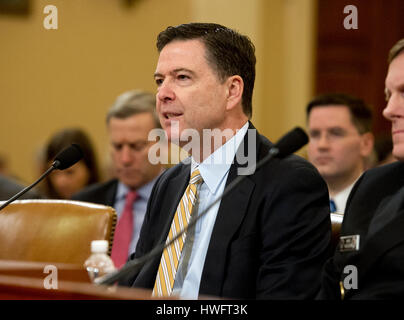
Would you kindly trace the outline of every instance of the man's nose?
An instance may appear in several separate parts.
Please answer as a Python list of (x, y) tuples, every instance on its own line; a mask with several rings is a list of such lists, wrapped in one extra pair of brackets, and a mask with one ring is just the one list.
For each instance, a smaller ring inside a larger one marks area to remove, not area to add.
[(121, 161), (125, 164), (127, 164), (133, 161), (133, 154), (132, 150), (129, 145), (125, 145), (122, 147), (121, 154)]
[(321, 148), (328, 148), (329, 146), (329, 140), (327, 134), (323, 133), (325, 134), (321, 134), (318, 140), (318, 147)]
[(383, 111), (383, 115), (386, 119), (391, 121), (395, 118), (400, 116), (400, 114), (404, 114), (404, 99), (401, 98), (401, 104), (400, 101), (400, 97), (396, 94), (392, 94), (388, 101), (386, 106)]
[(157, 98), (159, 100), (162, 102), (166, 102), (171, 101), (175, 99), (175, 93), (173, 87), (173, 85), (168, 81), (170, 80), (164, 80), (160, 85), (158, 89)]

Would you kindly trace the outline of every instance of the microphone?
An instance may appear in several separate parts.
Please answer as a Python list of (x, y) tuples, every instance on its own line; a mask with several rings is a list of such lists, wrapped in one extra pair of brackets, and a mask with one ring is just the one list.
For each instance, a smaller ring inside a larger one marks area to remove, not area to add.
[[(95, 283), (102, 285), (110, 285), (135, 273), (146, 263), (157, 255), (161, 255), (164, 249), (168, 247), (184, 234), (187, 230), (195, 225), (199, 219), (203, 216), (219, 201), (223, 198), (239, 184), (247, 175), (240, 175), (230, 183), (219, 197), (197, 216), (192, 215), (188, 226), (182, 230), (170, 241), (166, 243), (164, 242), (158, 245), (142, 257), (129, 261), (120, 269), (95, 280)], [(271, 160), (275, 158), (281, 159), (295, 152), (308, 143), (308, 137), (304, 130), (299, 127), (296, 127), (286, 134), (273, 146), (270, 149), (265, 157), (259, 161), (255, 168), (250, 170), (253, 172)]]
[(283, 158), (295, 152), (308, 143), (308, 137), (304, 130), (298, 127), (296, 127), (283, 136), (274, 146), (270, 149), (269, 154), (274, 153), (277, 158)]
[(39, 179), (29, 186), (28, 186), (15, 195), (0, 206), (0, 211), (12, 202), (20, 197), (31, 189), (41, 181), (47, 176), (55, 169), (63, 170), (70, 167), (83, 158), (83, 152), (81, 148), (78, 144), (73, 144), (68, 147), (64, 149), (56, 155), (55, 159), (50, 168), (44, 173), (43, 173)]
[(63, 170), (69, 168), (83, 158), (83, 152), (81, 148), (78, 144), (73, 143), (71, 146), (67, 147), (57, 154), (53, 163), (52, 166), (55, 169)]

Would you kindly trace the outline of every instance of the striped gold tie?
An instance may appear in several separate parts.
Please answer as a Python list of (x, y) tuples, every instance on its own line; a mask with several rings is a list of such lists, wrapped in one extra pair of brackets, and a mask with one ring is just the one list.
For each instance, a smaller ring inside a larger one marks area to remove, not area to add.
[[(160, 263), (153, 291), (153, 296), (169, 296), (172, 292), (174, 281), (186, 236), (186, 233), (184, 233), (168, 247), (163, 252)], [(203, 181), (201, 176), (199, 170), (195, 170), (192, 174), (187, 188), (177, 207), (166, 242), (167, 243), (173, 239), (177, 234), (187, 227), (191, 217), (192, 211), (195, 205), (197, 196), (197, 185)]]

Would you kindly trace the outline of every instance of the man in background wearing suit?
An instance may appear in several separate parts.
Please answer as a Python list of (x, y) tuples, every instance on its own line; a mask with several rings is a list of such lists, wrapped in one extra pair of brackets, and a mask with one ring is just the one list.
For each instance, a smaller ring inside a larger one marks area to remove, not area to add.
[(374, 137), (371, 131), (372, 117), (371, 109), (367, 106), (363, 100), (345, 94), (331, 93), (315, 97), (308, 105), (306, 109), (308, 133), (310, 138), (307, 150), (309, 161), (317, 168), (327, 184), (330, 196), (330, 212), (344, 213), (349, 194), (356, 181), (368, 166), (374, 143)]
[(325, 265), (323, 274), (322, 289), (318, 298), (327, 299), (381, 299), (404, 298), (404, 292), (404, 220), (404, 52), (404, 39), (402, 39), (391, 48), (388, 60), (389, 66), (387, 76), (385, 80), (385, 89), (387, 105), (383, 111), (384, 117), (390, 121), (392, 125), (393, 155), (400, 161), (394, 163), (374, 168), (365, 172), (355, 185), (349, 198), (341, 230), (340, 243), (333, 256)]
[[(282, 160), (273, 160), (246, 177), (230, 194), (217, 203), (190, 229), (159, 255), (149, 260), (138, 273), (121, 282), (123, 284), (152, 289), (155, 296), (179, 295), (184, 298), (195, 299), (200, 295), (210, 295), (230, 298), (271, 299), (303, 299), (313, 297), (319, 287), (319, 272), (327, 257), (327, 250), (330, 240), (330, 224), (327, 186), (315, 168), (303, 158), (292, 155)], [(159, 57), (154, 77), (157, 85), (157, 110), (163, 127), (169, 140), (189, 149), (191, 157), (161, 175), (154, 186), (134, 258), (145, 255), (157, 245), (169, 241), (186, 226), (191, 215), (198, 216), (222, 194), (225, 187), (242, 172), (243, 159), (240, 155), (247, 155), (251, 167), (266, 155), (273, 144), (258, 133), (249, 121), (252, 113), (252, 98), (255, 75), (255, 59), (254, 46), (247, 37), (221, 25), (206, 23), (192, 23), (168, 28), (159, 34), (157, 42)]]
[[(116, 266), (121, 267), (126, 261), (128, 257), (135, 249), (146, 210), (147, 204), (154, 182), (163, 169), (162, 164), (151, 164), (148, 158), (149, 151), (154, 143), (148, 140), (149, 132), (155, 128), (161, 128), (159, 120), (155, 112), (155, 96), (150, 93), (134, 90), (120, 95), (110, 109), (106, 118), (107, 128), (110, 142), (112, 163), (116, 178), (104, 183), (92, 185), (73, 196), (72, 199), (102, 204), (112, 206), (116, 209), (118, 219), (111, 256)], [(124, 214), (131, 211), (131, 214)], [(129, 207), (125, 212), (125, 207)], [(125, 239), (120, 239), (121, 235)]]

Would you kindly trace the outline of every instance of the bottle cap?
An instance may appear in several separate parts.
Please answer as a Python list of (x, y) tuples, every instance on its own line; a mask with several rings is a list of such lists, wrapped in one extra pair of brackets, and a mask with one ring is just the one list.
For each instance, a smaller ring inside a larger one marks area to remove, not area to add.
[(106, 240), (95, 240), (91, 242), (91, 252), (94, 253), (107, 253), (108, 249), (108, 241)]

